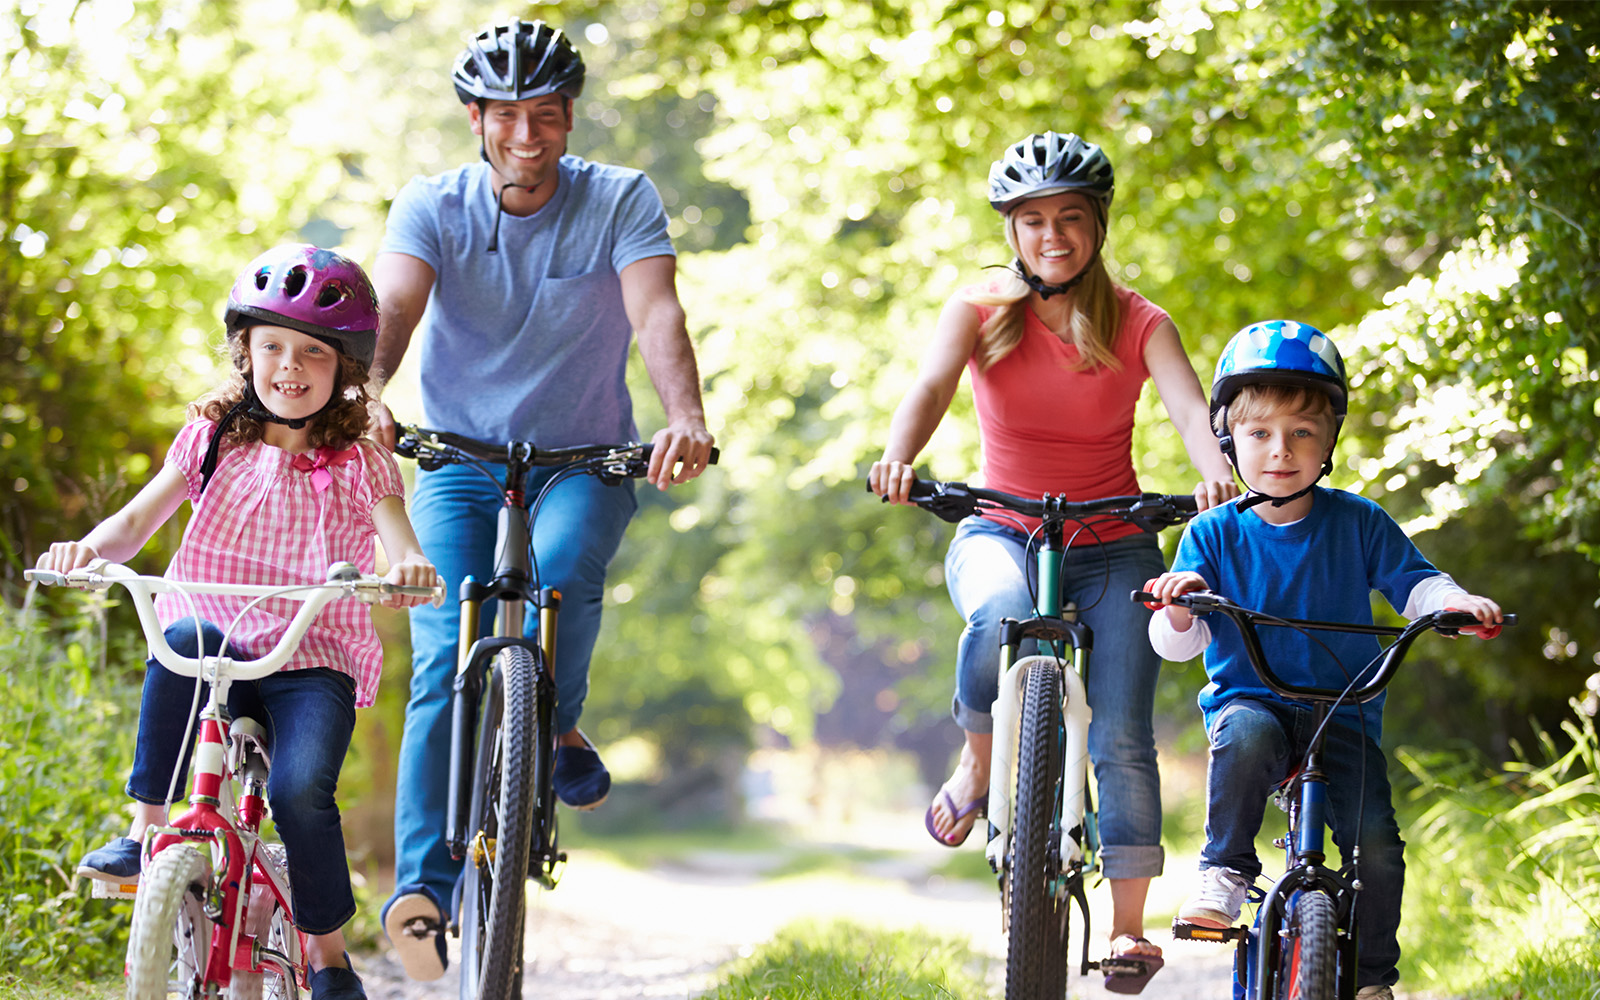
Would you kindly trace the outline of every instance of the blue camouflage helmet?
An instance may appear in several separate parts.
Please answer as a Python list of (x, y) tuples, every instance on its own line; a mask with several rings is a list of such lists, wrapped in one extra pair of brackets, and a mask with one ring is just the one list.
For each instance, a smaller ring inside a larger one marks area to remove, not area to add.
[(1232, 336), (1218, 360), (1211, 390), (1210, 410), (1215, 430), (1215, 416), (1245, 385), (1268, 384), (1315, 389), (1326, 393), (1331, 399), (1337, 427), (1346, 416), (1348, 391), (1344, 363), (1334, 343), (1322, 332), (1306, 324), (1288, 320), (1271, 320), (1251, 324)]

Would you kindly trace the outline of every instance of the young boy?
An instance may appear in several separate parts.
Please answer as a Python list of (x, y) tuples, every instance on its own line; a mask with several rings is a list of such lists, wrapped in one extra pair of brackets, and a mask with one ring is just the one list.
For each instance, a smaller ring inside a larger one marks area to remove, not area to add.
[[(1347, 408), (1343, 361), (1329, 338), (1309, 326), (1285, 320), (1252, 324), (1234, 336), (1219, 359), (1211, 395), (1213, 428), (1248, 491), (1240, 500), (1213, 508), (1191, 522), (1180, 544), (1174, 567), (1146, 588), (1168, 606), (1150, 622), (1151, 643), (1169, 661), (1187, 660), (1204, 650), (1208, 683), (1199, 696), (1210, 742), (1206, 844), (1200, 861), (1200, 889), (1179, 909), (1178, 920), (1216, 929), (1234, 924), (1261, 866), (1253, 847), (1270, 791), (1304, 755), (1310, 738), (1311, 706), (1280, 700), (1258, 679), (1232, 626), (1216, 630), (1169, 601), (1186, 592), (1212, 589), (1244, 606), (1291, 618), (1371, 623), (1370, 591), (1376, 589), (1407, 618), (1446, 608), (1472, 612), (1487, 627), (1501, 620), (1496, 603), (1466, 593), (1421, 555), (1396, 523), (1375, 504), (1359, 496), (1314, 485), (1332, 469), (1331, 455)], [(1346, 860), (1354, 843), (1361, 847), (1363, 889), (1358, 896), (1360, 1000), (1393, 1000), (1404, 872), (1403, 849), (1380, 744), (1382, 696), (1361, 706), (1342, 706), (1333, 714), (1325, 748), (1330, 819), (1335, 841)], [(1266, 629), (1260, 633), (1269, 664), (1289, 683), (1341, 688), (1380, 651), (1372, 636), (1327, 632), (1316, 634), (1338, 659), (1295, 629)], [(1358, 800), (1365, 770), (1365, 802)]]

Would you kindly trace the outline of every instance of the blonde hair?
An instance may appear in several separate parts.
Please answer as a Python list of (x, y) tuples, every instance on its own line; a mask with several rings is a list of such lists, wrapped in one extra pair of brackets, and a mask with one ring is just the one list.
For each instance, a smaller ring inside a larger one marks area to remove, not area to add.
[[(339, 350), (339, 368), (330, 405), (307, 420), (308, 443), (313, 447), (348, 445), (365, 435), (370, 423), (367, 367)], [(187, 407), (187, 418), (190, 422), (202, 418), (218, 423), (236, 405), (245, 399), (252, 375), (248, 349), (250, 326), (227, 337), (226, 349), (231, 363), (231, 374), (222, 386), (198, 398)], [(223, 442), (231, 447), (261, 440), (265, 431), (265, 422), (242, 411), (236, 415), (224, 432)]]
[[(1113, 351), (1121, 322), (1121, 313), (1116, 284), (1112, 281), (1101, 255), (1097, 252), (1076, 289), (1068, 329), (1071, 343), (1079, 349), (1079, 360), (1074, 366), (1075, 371), (1090, 371), (1102, 367), (1119, 372), (1123, 366)], [(980, 329), (981, 339), (975, 353), (980, 371), (986, 370), (1009, 354), (1021, 342), (1031, 289), (1014, 270), (996, 288), (979, 290), (968, 295), (967, 300), (974, 305), (997, 307)], [(1017, 250), (1015, 210), (1005, 215), (1005, 237), (1014, 254)], [(1096, 212), (1103, 247), (1105, 223), (1101, 213)], [(1019, 253), (1017, 267), (1022, 267)]]
[[(1242, 386), (1225, 408), (1228, 424), (1237, 424), (1284, 411), (1322, 421), (1331, 436), (1337, 424), (1332, 401), (1327, 393), (1310, 387), (1259, 383)], [(1219, 436), (1228, 430), (1223, 425), (1223, 410), (1219, 408), (1213, 416), (1213, 428)]]

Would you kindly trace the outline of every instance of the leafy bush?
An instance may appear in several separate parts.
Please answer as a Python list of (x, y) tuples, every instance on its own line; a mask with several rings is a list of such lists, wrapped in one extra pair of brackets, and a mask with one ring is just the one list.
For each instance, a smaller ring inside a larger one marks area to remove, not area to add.
[(85, 617), (54, 633), (28, 615), (0, 604), (0, 900), (0, 967), (26, 980), (114, 973), (122, 967), (128, 905), (88, 900), (86, 891), (74, 885), (73, 869), (83, 853), (124, 831), (127, 820), (123, 787), (131, 759), (140, 690), (128, 670), (116, 667), (142, 661), (142, 652), (122, 643), (107, 651), (93, 618)]
[(1475, 757), (1400, 749), (1395, 756), (1418, 782), (1409, 797), (1422, 811), (1407, 827), (1408, 880), (1402, 944), (1407, 956), (1402, 972), (1409, 982), (1467, 997), (1519, 996), (1531, 1000), (1583, 996), (1600, 977), (1600, 763), (1600, 743), (1593, 719), (1580, 711), (1562, 726), (1569, 748), (1562, 751), (1548, 734), (1541, 737), (1542, 764), (1515, 762), (1488, 772)]

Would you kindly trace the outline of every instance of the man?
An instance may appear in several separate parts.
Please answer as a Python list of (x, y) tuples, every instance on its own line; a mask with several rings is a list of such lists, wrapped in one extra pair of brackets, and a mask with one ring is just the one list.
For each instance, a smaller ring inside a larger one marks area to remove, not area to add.
[[(373, 272), (382, 309), (375, 366), (381, 380), (394, 373), (421, 322), (421, 383), (426, 425), (492, 441), (531, 440), (546, 448), (637, 439), (624, 375), (630, 340), (634, 335), (668, 421), (656, 435), (647, 480), (660, 489), (697, 477), (709, 461), (713, 440), (705, 425), (696, 362), (675, 287), (675, 258), (660, 197), (644, 173), (564, 155), (585, 73), (582, 59), (561, 31), (539, 22), (514, 21), (480, 32), (457, 61), (452, 80), (481, 146), (482, 162), (411, 182), (396, 196)], [(397, 774), (395, 893), (383, 910), (384, 926), (412, 979), (436, 979), (445, 971), (444, 910), (460, 871), (444, 844), (451, 686), (457, 659), (459, 609), (454, 591), (464, 577), (490, 578), (500, 491), (473, 468), (454, 466), (419, 474), (411, 512), (418, 536), (453, 592), (442, 606), (412, 616), (413, 674)], [(586, 475), (563, 481), (542, 505), (533, 541), (542, 582), (563, 592), (561, 639), (553, 669), (558, 690), (554, 790), (569, 808), (594, 809), (608, 794), (611, 776), (577, 725), (587, 690), (588, 663), (599, 628), (605, 573), (635, 507), (631, 484), (611, 488)], [(396, 431), (391, 413), (380, 404), (376, 414), (378, 439), (392, 448)], [(529, 477), (530, 497), (550, 475), (546, 469)]]

